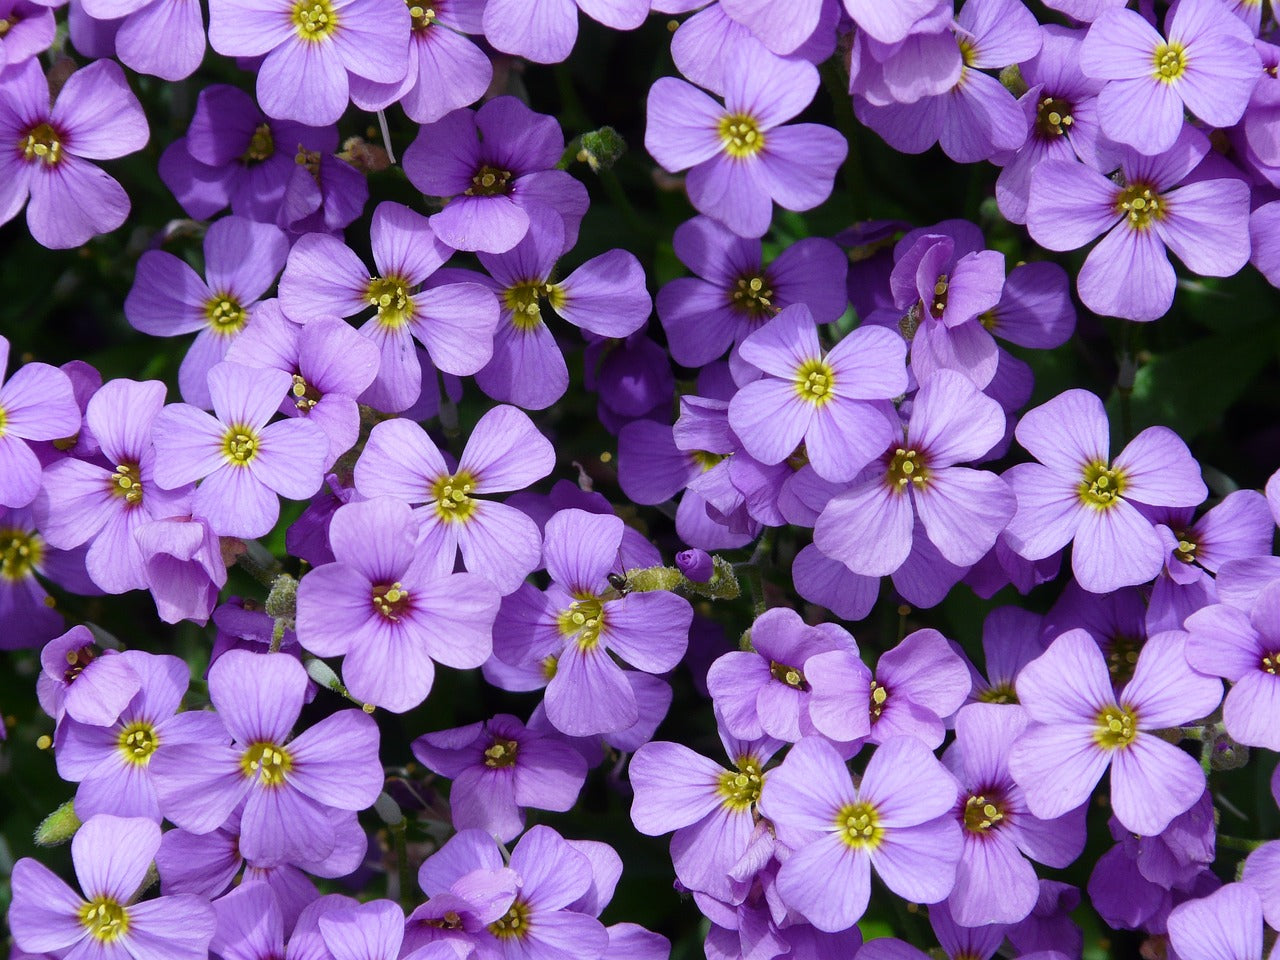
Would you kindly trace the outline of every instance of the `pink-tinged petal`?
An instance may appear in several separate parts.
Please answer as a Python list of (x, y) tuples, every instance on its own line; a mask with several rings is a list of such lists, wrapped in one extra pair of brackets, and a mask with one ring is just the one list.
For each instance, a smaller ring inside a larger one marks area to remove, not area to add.
[(1136, 12), (1128, 10), (1107, 10), (1099, 16), (1079, 47), (1079, 67), (1087, 77), (1103, 80), (1118, 80), (1142, 78), (1151, 79), (1154, 51), (1165, 41), (1148, 22)]
[(1244, 212), (1249, 206), (1250, 189), (1243, 180), (1226, 179), (1191, 183), (1174, 191), (1164, 198), (1166, 215), (1153, 223), (1161, 239), (1190, 270), (1205, 276), (1230, 276), (1242, 269), (1249, 260), (1251, 245)]
[(911, 550), (913, 535), (914, 513), (910, 497), (903, 492), (892, 489), (882, 476), (873, 476), (848, 492), (831, 500), (820, 515), (814, 529), (814, 543), (824, 554), (838, 560), (854, 573), (874, 577), (889, 575), (902, 566)]
[(141, 679), (127, 659), (114, 656), (102, 656), (93, 660), (93, 669), (82, 673), (67, 690), (65, 704), (66, 715), (82, 723), (108, 726), (114, 723), (140, 689)]
[(563, 909), (590, 895), (593, 879), (593, 860), (585, 852), (561, 837), (550, 827), (540, 825), (530, 829), (512, 851), (510, 866), (523, 880), (522, 890), (532, 906), (543, 911)]
[(1020, 702), (1035, 721), (1046, 724), (1090, 724), (1103, 709), (1115, 703), (1110, 676), (1104, 656), (1090, 634), (1081, 629), (1072, 629), (1059, 636), (1044, 653), (1024, 667), (1016, 680)]
[(165, 251), (149, 250), (139, 259), (134, 283), (125, 301), (125, 314), (131, 325), (143, 332), (159, 336), (169, 336), (198, 330), (208, 322), (203, 309), (212, 295), (207, 285), (186, 262)]
[(1124, 475), (1124, 498), (1150, 505), (1181, 507), (1192, 507), (1202, 503), (1208, 492), (1202, 479), (1199, 466), (1190, 453), (1184, 441), (1167, 427), (1155, 426), (1143, 430), (1116, 457), (1112, 465)]
[(601, 635), (602, 641), (630, 665), (649, 673), (663, 673), (674, 668), (683, 657), (688, 645), (688, 634), (693, 615), (692, 606), (682, 597), (666, 591), (631, 593), (605, 607), (605, 627)]
[(1172, 85), (1148, 77), (1140, 79), (1111, 81), (1099, 94), (1098, 110), (1103, 132), (1110, 140), (1159, 155), (1173, 147), (1183, 129), (1184, 121), (1182, 101)]
[(984, 556), (1007, 526), (1017, 510), (1016, 496), (1003, 479), (986, 471), (952, 467), (938, 471), (930, 477), (922, 489), (912, 491), (916, 511), (930, 539), (946, 560), (959, 566), (972, 566)]
[(575, 326), (603, 337), (620, 338), (628, 336), (645, 325), (653, 305), (645, 288), (645, 276), (642, 266), (633, 254), (622, 250), (611, 250), (588, 261), (555, 286), (556, 290), (550, 301), (555, 312)]
[(1072, 250), (1083, 246), (1115, 225), (1120, 216), (1116, 209), (1117, 187), (1102, 174), (1088, 166), (1074, 161), (1044, 160), (1032, 174), (1030, 198), (1027, 214), (1027, 228), (1036, 242), (1050, 250)]
[[(754, 814), (750, 809), (736, 810), (719, 805), (711, 814), (692, 826), (677, 830), (671, 840), (671, 858), (677, 877), (684, 886), (711, 896), (733, 898), (735, 882), (733, 874), (747, 858), (752, 856), (752, 844), (756, 830)], [(769, 847), (773, 846), (771, 837), (766, 843)]]
[(458, 195), (451, 200), (443, 210), (430, 218), (431, 226), (441, 240), (457, 250), (471, 250), (498, 254), (508, 252), (528, 234), (530, 221), (529, 215), (509, 197), (500, 195), (485, 197)]
[(1186, 811), (1204, 794), (1205, 774), (1195, 759), (1177, 747), (1153, 735), (1141, 733), (1125, 748), (1116, 750), (1112, 753), (1111, 804), (1117, 818), (1125, 828), (1141, 836), (1155, 836), (1161, 833), (1173, 818)]
[(931, 750), (916, 737), (902, 736), (890, 738), (876, 750), (868, 764), (859, 791), (858, 799), (875, 807), (880, 823), (896, 838), (899, 832), (942, 816), (950, 811), (955, 804), (957, 785), (953, 776), (934, 758)]
[(68, 151), (79, 157), (93, 160), (112, 159), (141, 150), (147, 143), (148, 129), (145, 115), (137, 99), (129, 89), (123, 70), (112, 60), (102, 59), (74, 72), (61, 90), (51, 115), (54, 125), (68, 136)]
[(1243, 744), (1280, 751), (1280, 678), (1257, 668), (1255, 660), (1255, 668), (1241, 677), (1230, 689), (1223, 705), (1223, 719), (1232, 738)]
[[(825, 606), (843, 620), (861, 620), (870, 612), (878, 595), (879, 579), (854, 574), (841, 563), (825, 555), (812, 543), (803, 548), (793, 561), (792, 574), (798, 594), (810, 602)], [(828, 735), (841, 740), (828, 730), (823, 730)], [(815, 717), (815, 724), (821, 726)]]
[(211, 46), (218, 52), (226, 56), (259, 56), (292, 39), (295, 30), (289, 15), (289, 4), (278, 1), (264, 4), (261, 0), (217, 0), (210, 8), (209, 38)]
[[(1171, 911), (1167, 921), (1170, 944), (1178, 956), (1192, 960), (1233, 960), (1263, 956), (1264, 930), (1263, 926), (1264, 906), (1257, 891), (1245, 883), (1229, 883), (1205, 897), (1188, 900)], [(1269, 911), (1275, 910), (1273, 901), (1264, 907)]]
[(205, 519), (217, 535), (250, 538), (266, 536), (277, 523), (280, 507), (277, 495), (248, 470), (237, 466), (225, 465), (207, 476), (197, 489), (192, 504), (193, 513)]
[(869, 900), (871, 865), (865, 852), (850, 847), (834, 831), (829, 833), (793, 853), (780, 868), (775, 882), (777, 891), (787, 906), (804, 916), (817, 929), (830, 933), (846, 930), (857, 922), (865, 912)]
[(998, 403), (978, 391), (968, 379), (948, 371), (939, 371), (920, 387), (913, 402), (908, 437), (911, 445), (925, 453), (929, 465), (940, 467), (976, 460), (988, 453), (1003, 438), (1005, 431), (1005, 416)]
[(585, 737), (625, 730), (637, 722), (639, 714), (634, 693), (623, 672), (600, 646), (586, 652), (576, 643), (570, 643), (558, 660), (556, 673), (548, 685), (544, 701), (547, 717), (556, 729), (570, 736)]
[(499, 303), (493, 293), (482, 284), (458, 283), (428, 289), (414, 295), (415, 313), (410, 323), (414, 335), (425, 347), (434, 365), (445, 373), (461, 376), (474, 374), (488, 363), (493, 353), (492, 338), (500, 317)]
[(768, 0), (732, 0), (727, 4), (721, 5), (725, 12), (737, 22), (750, 26), (767, 42), (771, 52), (783, 55), (792, 53), (809, 39), (818, 27), (822, 4), (811, 0), (787, 6), (781, 6)]
[(853, 652), (842, 650), (834, 650), (809, 657), (802, 665), (802, 670), (810, 686), (808, 712), (815, 729), (830, 739), (846, 743), (866, 738), (871, 730), (868, 708), (872, 673)]
[(276, 744), (284, 743), (300, 713), (308, 684), (306, 672), (297, 658), (284, 654), (257, 654), (232, 649), (217, 659), (209, 671), (210, 697), (232, 736), (242, 745), (265, 741)]
[(315, 318), (337, 315), (352, 316), (368, 307), (367, 291), (369, 271), (356, 255), (337, 238), (320, 234), (307, 234), (297, 240), (290, 252), (279, 286), (280, 303), (289, 318), (302, 322)]
[(488, 411), (477, 423), (467, 443), (459, 463), (459, 469), (469, 471), (475, 479), (477, 492), (487, 493), (520, 490), (532, 485), (549, 474), (555, 465), (555, 450), (523, 411), (509, 406), (497, 406)]
[(1141, 651), (1132, 678), (1124, 688), (1120, 698), (1123, 703), (1132, 707), (1138, 715), (1139, 728), (1145, 730), (1161, 729), (1199, 720), (1209, 715), (1219, 704), (1222, 694), (1221, 682), (1215, 677), (1198, 673), (1188, 666), (1187, 651), (1187, 635), (1179, 630), (1157, 634), (1148, 638)]
[(492, 0), (485, 6), (483, 21), (485, 38), (498, 50), (524, 57), (538, 63), (557, 63), (567, 58), (575, 43), (578, 29), (577, 8), (572, 0)]
[(950, 328), (938, 321), (926, 317), (917, 330), (911, 346), (911, 365), (918, 381), (927, 382), (941, 371), (953, 371), (961, 374), (977, 388), (984, 388), (992, 382), (1002, 361), (1002, 353), (991, 334), (979, 323), (973, 322)]
[(326, 945), (335, 960), (376, 960), (398, 956), (405, 932), (405, 917), (401, 907), (388, 900), (376, 900), (347, 909), (330, 911), (320, 917), (318, 924)]
[[(161, 0), (145, 7), (126, 19), (116, 36), (116, 49), (121, 61), (135, 70), (171, 81), (184, 79), (194, 73), (202, 61), (205, 51), (204, 25), (199, 6), (184, 0)], [(158, 37), (164, 38), (164, 42), (156, 42)]]
[(524, 582), (526, 576), (538, 567), (541, 559), (541, 535), (535, 522), (516, 508), (497, 502), (477, 501), (472, 515), (464, 524), (457, 526), (457, 539), (466, 568), (492, 581), (503, 595), (513, 592)]
[(615, 516), (589, 513), (583, 510), (571, 509), (558, 511), (546, 523), (544, 534), (544, 553), (547, 570), (553, 581), (572, 591), (593, 592), (603, 588), (607, 575), (619, 562), (619, 550), (624, 528), (622, 520)]
[(937, 5), (933, 0), (905, 0), (892, 4), (886, 4), (873, 0), (844, 0), (844, 6), (857, 25), (878, 41), (887, 44), (897, 43), (906, 38), (916, 24), (935, 10)]
[(545, 409), (565, 394), (569, 381), (568, 369), (554, 336), (543, 323), (530, 330), (522, 330), (507, 321), (500, 324), (495, 333), (493, 355), (489, 363), (476, 374), (477, 385), (493, 399), (517, 404), (528, 409)]
[(645, 147), (658, 163), (672, 173), (692, 167), (709, 160), (721, 153), (723, 146), (717, 133), (719, 121), (727, 114), (725, 108), (699, 89), (681, 79), (662, 77), (653, 84), (648, 95)]
[(22, 858), (14, 865), (10, 879), (13, 897), (8, 919), (15, 942), (22, 949), (31, 953), (44, 953), (63, 950), (85, 937), (88, 933), (78, 917), (84, 902), (65, 882), (41, 863), (29, 858)]
[(72, 856), (81, 889), (90, 900), (104, 895), (123, 903), (128, 902), (137, 892), (160, 845), (160, 827), (152, 821), (139, 818), (122, 818), (104, 815), (92, 819), (77, 831), (72, 841)]
[(577, 0), (579, 7), (584, 14), (615, 30), (631, 30), (640, 26), (651, 11), (647, 0)]
[(329, 716), (301, 734), (287, 745), (294, 764), (288, 775), (289, 783), (320, 804), (339, 809), (358, 811), (372, 806), (383, 785), (382, 767), (378, 757), (379, 734), (376, 723), (362, 711), (348, 709)]
[(283, 497), (294, 500), (305, 500), (314, 495), (322, 485), (328, 457), (328, 441), (321, 427), (307, 420), (290, 419), (267, 425), (259, 435), (258, 455), (250, 462), (248, 469), (258, 480)]
[(135, 904), (128, 908), (130, 925), (127, 941), (127, 952), (135, 960), (201, 960), (208, 955), (208, 947), (216, 928), (216, 916), (209, 902), (203, 897), (190, 894), (177, 894)]
[(780, 767), (769, 773), (759, 803), (760, 813), (773, 821), (780, 841), (794, 849), (802, 848), (832, 831), (836, 813), (844, 806), (856, 801), (856, 793), (840, 755), (830, 743), (818, 737), (806, 737), (793, 747)]
[(537, 923), (531, 926), (527, 939), (526, 954), (538, 960), (576, 960), (583, 956), (603, 955), (609, 943), (608, 935), (602, 924), (593, 917), (566, 910), (544, 913)]
[(634, 794), (631, 811), (631, 818), (637, 829), (648, 836), (657, 836), (698, 822), (722, 806), (723, 802), (717, 791), (720, 780), (727, 771), (717, 763), (680, 744), (654, 741), (641, 747), (631, 759), (628, 770)]
[(1014, 745), (1010, 755), (1010, 773), (1026, 795), (1028, 807), (1033, 815), (1041, 819), (1052, 819), (1063, 815), (1085, 803), (1105, 771), (1112, 757), (1095, 742), (1092, 729), (1078, 725), (1062, 726), (1033, 725)]
[(1081, 510), (1072, 553), (1072, 568), (1077, 581), (1083, 588), (1093, 593), (1108, 593), (1121, 587), (1144, 583), (1154, 578), (1163, 566), (1165, 552), (1162, 541), (1148, 520), (1134, 506), (1119, 499), (1110, 508), (1102, 509), (1087, 506)]
[(1018, 509), (1006, 529), (1006, 538), (1013, 550), (1026, 559), (1037, 560), (1051, 556), (1068, 543), (1075, 535), (1083, 509), (1075, 483), (1064, 479), (1050, 468), (1037, 463), (1018, 464), (1003, 475), (1013, 489), (1018, 501)]
[(793, 453), (809, 429), (817, 408), (801, 398), (793, 382), (767, 377), (748, 384), (735, 394), (729, 405), (729, 421), (734, 431), (752, 457), (766, 464), (780, 463)]
[(888, 888), (909, 901), (924, 903), (935, 903), (945, 899), (955, 886), (955, 870), (964, 846), (960, 826), (953, 817), (945, 816), (916, 826), (890, 830), (881, 844), (870, 851), (871, 864)]
[(62, 160), (52, 170), (33, 175), (29, 185), (31, 193), (27, 211), (27, 223), (32, 236), (40, 244), (51, 249), (68, 249), (82, 245), (93, 236), (111, 231), (122, 225), (130, 209), (129, 197), (122, 186), (102, 169), (73, 155), (64, 153)]
[(270, 116), (314, 126), (321, 126), (336, 123), (348, 105), (349, 83), (347, 71), (337, 50), (332, 43), (306, 41), (293, 37), (269, 53), (259, 70), (256, 87), (257, 97), (262, 109)]
[(393, 634), (388, 628), (380, 628), (376, 634), (349, 648), (342, 667), (343, 680), (353, 695), (362, 701), (380, 706), (394, 713), (402, 713), (420, 704), (429, 693), (434, 681), (435, 669), (431, 657), (423, 644), (412, 638)]

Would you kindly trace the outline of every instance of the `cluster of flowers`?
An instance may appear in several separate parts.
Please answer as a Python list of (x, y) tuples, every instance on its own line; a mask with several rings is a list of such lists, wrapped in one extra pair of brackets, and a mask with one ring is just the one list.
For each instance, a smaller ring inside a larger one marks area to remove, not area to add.
[[(1217, 879), (1212, 771), (1243, 764), (1249, 747), (1280, 751), (1280, 561), (1271, 556), (1280, 485), (1226, 494), (1208, 510), (1200, 466), (1176, 433), (1152, 426), (1114, 449), (1102, 400), (1077, 388), (1030, 410), (1032, 369), (1008, 350), (1059, 347), (1076, 327), (1069, 275), (1043, 259), (1009, 266), (972, 222), (874, 223), (764, 251), (775, 207), (806, 212), (827, 200), (848, 146), (836, 129), (793, 121), (817, 96), (820, 65), (845, 54), (855, 115), (897, 149), (999, 164), (999, 210), (1047, 250), (1076, 250), (1102, 235), (1075, 283), (1092, 312), (1141, 322), (1163, 316), (1175, 295), (1168, 248), (1194, 273), (1226, 277), (1250, 261), (1280, 284), (1280, 142), (1272, 92), (1280, 49), (1260, 39), (1259, 4), (1183, 0), (1162, 19), (1106, 0), (1056, 0), (1075, 27), (1042, 26), (1018, 0), (935, 0), (653, 1), (654, 12), (688, 14), (671, 39), (680, 73), (652, 85), (645, 145), (700, 212), (674, 231), (674, 253), (690, 272), (650, 295), (639, 259), (612, 249), (560, 275), (589, 207), (558, 122), (509, 95), (489, 98), (493, 50), (545, 64), (570, 55), (581, 12), (617, 30), (640, 26), (650, 0), (209, 0), (208, 44), (257, 68), (257, 95), (220, 83), (200, 89), (186, 134), (164, 148), (159, 176), (205, 232), (201, 270), (158, 248), (142, 254), (123, 314), (139, 332), (193, 338), (177, 376), (182, 402), (167, 403), (163, 382), (103, 379), (90, 365), (25, 363), (0, 385), (0, 648), (42, 648), (39, 689), (60, 777), (78, 786), (68, 824), (81, 895), (30, 858), (15, 866), (10, 924), (19, 956), (232, 958), (638, 960), (667, 956), (667, 940), (637, 925), (599, 922), (623, 869), (613, 848), (526, 824), (526, 811), (572, 810), (592, 768), (625, 755), (636, 829), (671, 838), (675, 876), (709, 921), (708, 959), (918, 956), (893, 938), (860, 941), (873, 870), (893, 895), (922, 904), (947, 956), (1078, 956), (1077, 888), (1037, 875), (1081, 857), (1087, 807), (1109, 766), (1113, 846), (1096, 864), (1086, 893), (1108, 925), (1147, 932), (1181, 960), (1259, 960), (1266, 925), (1280, 930), (1280, 840), (1255, 846), (1234, 884)], [(192, 75), (206, 53), (203, 21), (191, 0), (0, 0), (0, 141), (0, 222), (26, 209), (31, 236), (49, 248), (74, 247), (125, 222), (130, 200), (95, 163), (141, 150), (150, 128), (121, 66), (171, 81)], [(410, 712), (431, 694), (437, 666), (475, 670), (508, 692), (546, 691), (526, 722), (509, 714), (417, 737), (413, 755), (449, 786), (450, 836), (420, 865), (421, 906), (322, 894), (311, 878), (345, 878), (366, 865), (366, 810), (399, 824), (372, 711)], [(988, 616), (982, 666), (937, 630), (915, 630), (869, 665), (848, 630), (763, 603), (738, 649), (716, 656), (715, 625), (688, 597), (734, 598), (742, 571), (710, 551), (770, 550), (772, 528), (813, 531), (789, 571), (796, 594), (847, 622), (867, 618), (885, 585), (914, 607), (935, 607), (961, 582), (983, 598), (1056, 580), (1070, 546), (1070, 583), (1045, 616), (1005, 606)], [(530, 419), (565, 396), (579, 346), (602, 424), (617, 437), (617, 484), (635, 505), (671, 505), (683, 552), (673, 565), (603, 495), (562, 479), (547, 494), (531, 489), (557, 472), (555, 428)], [(215, 622), (207, 701), (188, 695), (189, 666), (64, 622), (41, 581), (78, 595), (149, 591), (162, 621)], [(386, 153), (337, 134), (347, 106), (376, 113), (397, 104), (418, 127), (402, 168), (432, 213), (384, 199), (357, 228)], [(670, 672), (698, 658), (729, 766), (654, 736), (673, 702)], [(64, 4), (75, 51), (95, 61), (66, 77), (52, 102), (41, 62)], [(282, 499), (306, 505), (286, 531), (297, 579), (256, 544), (279, 526)], [(454, 457), (464, 377), (492, 401)], [(264, 575), (265, 601), (222, 596), (235, 560)], [(335, 692), (357, 702), (295, 732), (307, 702), (331, 709)], [(1203, 764), (1177, 744), (1199, 741)]]

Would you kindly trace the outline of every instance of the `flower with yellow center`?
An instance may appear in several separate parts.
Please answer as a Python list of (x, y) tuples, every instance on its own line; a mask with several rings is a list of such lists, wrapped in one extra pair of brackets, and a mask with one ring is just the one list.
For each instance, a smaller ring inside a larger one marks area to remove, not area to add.
[(397, 276), (387, 276), (371, 279), (366, 290), (366, 297), (369, 303), (376, 308), (378, 322), (385, 327), (394, 329), (402, 327), (414, 317), (415, 305), (411, 292), (412, 285), (405, 279)]
[(518, 897), (508, 910), (501, 918), (489, 924), (488, 931), (500, 940), (522, 939), (528, 936), (530, 928), (530, 909), (527, 902)]
[(874, 805), (864, 802), (859, 802), (846, 805), (840, 808), (835, 817), (835, 827), (840, 838), (851, 848), (873, 850), (881, 843), (886, 829), (880, 825), (880, 816)]
[(582, 595), (557, 615), (557, 623), (560, 633), (567, 638), (572, 638), (582, 651), (592, 651), (598, 646), (601, 632), (605, 628), (606, 616), (603, 603), (600, 598), (589, 595)]
[(287, 776), (293, 765), (293, 760), (290, 754), (283, 746), (266, 742), (257, 742), (250, 745), (242, 754), (240, 760), (240, 767), (244, 776), (255, 781), (262, 787), (277, 788), (285, 783)]
[(247, 467), (259, 453), (259, 439), (257, 431), (246, 425), (231, 425), (222, 438), (222, 452), (227, 464), (239, 468)]
[(329, 39), (339, 27), (339, 18), (331, 0), (296, 0), (290, 17), (300, 39), (311, 42), (319, 42)]
[(836, 374), (830, 365), (819, 359), (812, 359), (804, 362), (798, 367), (794, 376), (795, 390), (801, 399), (819, 408), (831, 401), (836, 384)]
[(477, 502), (470, 496), (475, 490), (476, 480), (470, 473), (460, 469), (456, 474), (442, 476), (431, 484), (431, 497), (434, 502), (435, 515), (444, 523), (464, 523), (471, 519), (475, 511)]
[(43, 560), (45, 550), (44, 541), (36, 532), (11, 527), (0, 529), (0, 579), (11, 581), (19, 581), (32, 576)]
[(727, 809), (738, 812), (750, 809), (760, 798), (765, 779), (760, 759), (750, 754), (743, 754), (735, 760), (736, 770), (726, 771), (721, 774), (717, 785), (717, 790), (722, 799), (722, 805)]
[(146, 721), (135, 721), (122, 728), (117, 738), (117, 745), (127, 764), (138, 766), (148, 766), (152, 755), (161, 742), (154, 726)]
[(62, 160), (62, 137), (48, 122), (35, 125), (19, 140), (17, 147), (22, 157), (29, 163), (53, 167)]
[(107, 488), (109, 493), (113, 496), (124, 500), (132, 507), (142, 503), (144, 491), (140, 475), (140, 467), (135, 461), (118, 464), (110, 477)]
[(1129, 184), (1118, 193), (1115, 203), (1116, 212), (1124, 216), (1132, 229), (1140, 231), (1145, 230), (1152, 226), (1153, 221), (1159, 221), (1165, 217), (1165, 209), (1160, 193), (1151, 185), (1140, 181)]
[(86, 903), (80, 908), (79, 919), (92, 938), (104, 944), (112, 943), (128, 934), (130, 923), (127, 909), (112, 897), (99, 896)]
[(736, 159), (743, 159), (754, 157), (765, 148), (765, 133), (756, 119), (745, 113), (731, 113), (723, 116), (718, 123), (718, 132), (725, 153)]
[(1171, 84), (1180, 79), (1186, 72), (1188, 65), (1188, 60), (1186, 50), (1182, 43), (1176, 42), (1158, 44), (1153, 53), (1154, 78), (1166, 84)]
[(242, 331), (248, 320), (248, 312), (232, 294), (216, 293), (205, 303), (204, 312), (208, 327), (216, 334), (224, 336), (232, 336)]
[(1100, 510), (1107, 510), (1117, 505), (1125, 488), (1125, 476), (1123, 471), (1099, 461), (1094, 461), (1084, 466), (1083, 475), (1079, 488), (1079, 496), (1082, 503)]
[(1096, 743), (1106, 751), (1130, 748), (1138, 734), (1137, 717), (1132, 708), (1120, 706), (1108, 706), (1098, 712), (1094, 737)]

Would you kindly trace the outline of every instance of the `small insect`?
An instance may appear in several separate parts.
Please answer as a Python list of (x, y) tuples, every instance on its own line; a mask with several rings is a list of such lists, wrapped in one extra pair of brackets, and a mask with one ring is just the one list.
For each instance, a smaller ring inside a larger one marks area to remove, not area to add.
[(617, 592), (619, 596), (626, 596), (632, 589), (629, 579), (625, 574), (615, 572), (611, 572), (607, 578), (609, 583)]

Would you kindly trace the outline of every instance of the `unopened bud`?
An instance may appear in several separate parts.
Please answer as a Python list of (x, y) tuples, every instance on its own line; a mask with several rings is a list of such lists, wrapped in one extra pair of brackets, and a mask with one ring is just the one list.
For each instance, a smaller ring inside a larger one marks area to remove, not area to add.
[(37, 828), (34, 835), (35, 842), (41, 846), (56, 846), (70, 841), (82, 824), (74, 809), (74, 801), (68, 800), (45, 818)]

